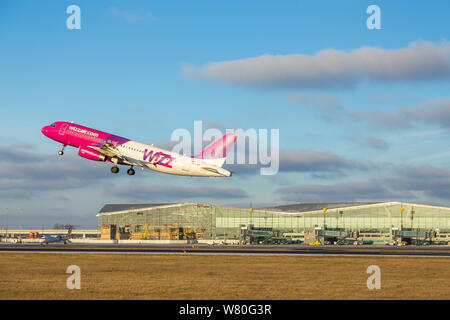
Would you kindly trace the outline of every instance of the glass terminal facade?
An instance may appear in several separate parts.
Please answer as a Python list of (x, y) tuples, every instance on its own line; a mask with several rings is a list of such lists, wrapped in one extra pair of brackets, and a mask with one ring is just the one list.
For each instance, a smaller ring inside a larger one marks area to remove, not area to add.
[(242, 237), (242, 230), (260, 230), (270, 232), (274, 235), (281, 236), (285, 233), (317, 234), (316, 229), (326, 230), (357, 231), (361, 233), (373, 234), (377, 237), (385, 237), (392, 234), (392, 230), (423, 232), (433, 231), (444, 237), (450, 232), (450, 208), (395, 202), (359, 204), (329, 204), (330, 209), (325, 206), (320, 209), (305, 211), (301, 204), (293, 208), (289, 208), (289, 212), (283, 211), (283, 207), (251, 210), (247, 209), (192, 203), (168, 204), (153, 204), (134, 209), (132, 205), (109, 209), (107, 204), (97, 215), (99, 219), (99, 226), (103, 228), (113, 225), (122, 232), (129, 234), (136, 239), (174, 239), (173, 230), (178, 229), (177, 233), (194, 234), (196, 239), (234, 239)]

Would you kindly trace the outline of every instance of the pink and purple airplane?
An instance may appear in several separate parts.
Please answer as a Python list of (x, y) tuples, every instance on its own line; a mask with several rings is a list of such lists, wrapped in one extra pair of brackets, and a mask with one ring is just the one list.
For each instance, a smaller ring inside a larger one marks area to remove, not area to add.
[(230, 177), (232, 173), (222, 168), (227, 156), (228, 151), (232, 149), (237, 137), (233, 134), (227, 134), (203, 150), (200, 154), (190, 157), (138, 142), (69, 122), (56, 122), (42, 128), (42, 133), (49, 138), (62, 144), (62, 148), (57, 154), (64, 155), (63, 149), (67, 146), (78, 148), (78, 154), (82, 157), (90, 160), (103, 162), (108, 161), (112, 163), (111, 172), (119, 173), (119, 165), (131, 166), (127, 171), (130, 176), (135, 174), (133, 167), (139, 167), (170, 174), (177, 175), (211, 177)]

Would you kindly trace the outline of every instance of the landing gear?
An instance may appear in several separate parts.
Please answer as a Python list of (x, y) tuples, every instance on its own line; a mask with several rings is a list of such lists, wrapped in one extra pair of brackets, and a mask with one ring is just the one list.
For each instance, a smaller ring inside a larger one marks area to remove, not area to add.
[[(115, 165), (112, 167), (111, 168), (111, 172), (115, 174), (119, 172), (119, 168)], [(127, 174), (129, 175), (133, 175), (135, 174), (135, 170), (132, 168), (131, 168), (127, 170)]]
[(66, 145), (64, 144), (63, 143), (61, 150), (58, 151), (59, 156), (60, 155), (63, 155), (65, 153), (63, 151)]

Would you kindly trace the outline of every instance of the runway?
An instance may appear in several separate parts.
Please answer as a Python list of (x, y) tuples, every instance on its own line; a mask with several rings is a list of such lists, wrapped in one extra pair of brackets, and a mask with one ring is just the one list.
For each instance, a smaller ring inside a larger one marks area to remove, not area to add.
[(149, 244), (71, 244), (65, 245), (61, 243), (44, 245), (36, 244), (8, 244), (2, 243), (0, 246), (0, 252), (43, 253), (84, 253), (125, 254), (193, 254), (216, 255), (303, 255), (352, 256), (409, 256), (432, 257), (450, 257), (450, 246), (411, 246), (403, 247), (381, 246), (335, 246), (331, 245), (321, 246), (293, 245), (277, 245), (267, 246), (245, 245), (240, 246), (236, 245), (209, 245), (199, 244), (195, 245)]

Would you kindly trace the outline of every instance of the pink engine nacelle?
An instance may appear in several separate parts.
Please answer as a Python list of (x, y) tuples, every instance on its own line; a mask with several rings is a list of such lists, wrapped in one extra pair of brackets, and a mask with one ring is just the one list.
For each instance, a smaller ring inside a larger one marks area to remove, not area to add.
[(94, 149), (84, 146), (80, 146), (79, 149), (78, 153), (79, 155), (80, 156), (87, 159), (95, 161), (106, 161), (106, 156), (102, 154), (98, 151)]

